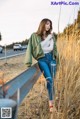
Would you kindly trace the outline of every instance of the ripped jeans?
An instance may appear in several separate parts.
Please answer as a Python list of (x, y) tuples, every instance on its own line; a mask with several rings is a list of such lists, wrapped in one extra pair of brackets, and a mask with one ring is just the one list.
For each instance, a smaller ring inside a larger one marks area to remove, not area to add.
[(42, 71), (45, 78), (46, 78), (47, 84), (47, 88), (48, 92), (49, 100), (53, 100), (55, 98), (53, 96), (55, 95), (54, 84), (54, 79), (56, 72), (56, 60), (54, 59), (53, 58), (51, 53), (46, 53), (45, 56), (39, 59), (38, 60), (38, 64), (41, 71), (41, 73)]

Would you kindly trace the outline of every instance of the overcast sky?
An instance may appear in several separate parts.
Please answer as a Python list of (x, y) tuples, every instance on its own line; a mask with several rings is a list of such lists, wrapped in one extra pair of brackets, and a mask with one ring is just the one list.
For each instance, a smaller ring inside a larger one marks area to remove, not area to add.
[[(59, 1), (61, 0), (0, 0), (0, 31), (2, 35), (2, 41), (0, 41), (0, 43), (1, 45), (10, 44), (10, 43), (22, 41), (26, 39), (27, 38), (29, 38), (32, 33), (36, 31), (39, 25), (40, 21), (44, 18), (48, 18), (52, 20), (53, 26), (53, 31), (57, 33), (58, 33), (58, 22), (60, 7), (60, 5), (51, 5), (51, 1), (61, 2)], [(80, 5), (80, 0), (62, 0), (65, 1), (74, 1), (79, 2), (79, 5), (62, 5), (61, 8), (61, 14), (59, 28), (61, 33), (66, 26), (67, 26), (68, 22), (71, 23), (73, 23), (74, 19), (77, 18), (77, 13), (79, 9)]]

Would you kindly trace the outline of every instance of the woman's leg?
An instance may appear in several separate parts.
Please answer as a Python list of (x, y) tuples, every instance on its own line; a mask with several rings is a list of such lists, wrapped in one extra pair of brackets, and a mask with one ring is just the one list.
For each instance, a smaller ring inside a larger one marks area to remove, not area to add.
[(56, 59), (52, 60), (50, 64), (51, 66), (51, 71), (53, 79), (54, 79), (56, 74), (56, 69), (57, 71), (56, 67), (57, 63), (56, 65), (56, 60), (54, 60)]
[(53, 60), (48, 64), (50, 69), (53, 80), (53, 92), (54, 94), (52, 95), (55, 95), (54, 82), (54, 81), (56, 74), (56, 60)]
[(44, 72), (44, 77), (45, 77), (47, 82), (47, 86), (49, 98), (49, 100), (53, 100), (53, 81), (49, 67), (46, 61), (42, 60), (39, 60), (38, 63), (41, 71)]
[[(53, 95), (55, 95), (54, 80), (56, 73), (56, 60), (54, 59), (55, 60), (51, 59), (51, 60), (48, 64), (50, 70), (53, 80)], [(52, 109), (53, 105), (53, 100), (49, 100), (49, 105), (51, 108), (50, 107), (50, 112), (53, 112), (53, 107)], [(55, 109), (55, 111), (56, 111), (56, 110)]]

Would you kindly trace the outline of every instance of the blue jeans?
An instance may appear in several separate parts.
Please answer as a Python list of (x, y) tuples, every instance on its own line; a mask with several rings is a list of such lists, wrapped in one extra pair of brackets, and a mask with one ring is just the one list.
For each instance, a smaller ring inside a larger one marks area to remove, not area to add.
[[(54, 78), (56, 73), (56, 60), (54, 59), (53, 58), (51, 53), (47, 53), (46, 55), (45, 53), (45, 56), (39, 59), (38, 60), (38, 64), (41, 71), (42, 73), (43, 71), (43, 74), (46, 79), (47, 83), (48, 94), (49, 96), (49, 100), (53, 100), (53, 97), (55, 93), (54, 88)], [(53, 66), (54, 64), (55, 66)]]

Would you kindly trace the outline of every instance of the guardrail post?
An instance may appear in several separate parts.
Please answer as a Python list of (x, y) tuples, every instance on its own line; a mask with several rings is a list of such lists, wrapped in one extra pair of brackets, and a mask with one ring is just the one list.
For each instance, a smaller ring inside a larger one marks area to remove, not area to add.
[(19, 104), (20, 100), (20, 89), (18, 87), (17, 94), (17, 104), (16, 108), (15, 119), (17, 119), (18, 111)]
[(5, 45), (5, 63), (7, 63), (7, 59), (6, 48), (6, 43)]

